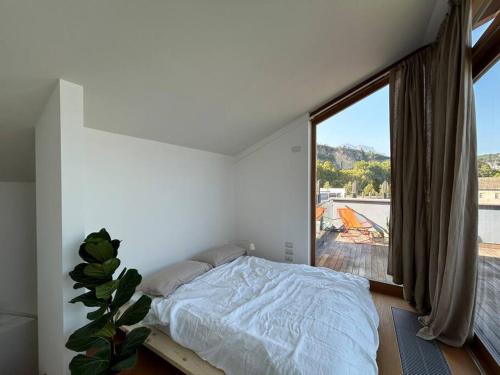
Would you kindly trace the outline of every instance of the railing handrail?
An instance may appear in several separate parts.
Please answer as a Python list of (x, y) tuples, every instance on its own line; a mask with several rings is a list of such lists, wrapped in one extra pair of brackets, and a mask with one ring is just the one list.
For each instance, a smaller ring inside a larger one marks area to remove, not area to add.
[(390, 203), (391, 201), (390, 199), (386, 198), (372, 198), (362, 197), (358, 198), (346, 197), (343, 198), (339, 197), (333, 197), (328, 199), (328, 200), (346, 202), (350, 201), (355, 202), (379, 203)]

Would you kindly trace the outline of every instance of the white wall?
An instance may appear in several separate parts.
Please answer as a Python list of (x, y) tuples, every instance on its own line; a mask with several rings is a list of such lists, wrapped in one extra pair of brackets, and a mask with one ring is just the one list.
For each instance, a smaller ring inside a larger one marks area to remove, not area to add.
[(0, 237), (2, 241), (0, 248), (0, 255), (1, 259), (0, 266), (0, 310), (4, 310), (31, 314), (36, 315), (36, 259), (35, 236), (35, 187), (33, 182), (0, 182)]
[(60, 99), (59, 86), (53, 92), (45, 106), (37, 122), (35, 130), (36, 178), (37, 243), (37, 265), (38, 325), (39, 368), (40, 373), (61, 374), (63, 370), (62, 354), (64, 342), (63, 332), (62, 289), (62, 268), (60, 232), (61, 228), (60, 145), (59, 127), (60, 121)]
[[(257, 248), (256, 255), (279, 261), (285, 260), (285, 242), (292, 242), (294, 246), (294, 263), (309, 263), (309, 174), (308, 176), (310, 157), (309, 146), (310, 132), (308, 116), (304, 115), (279, 131), (250, 148), (240, 155), (235, 167), (236, 183), (236, 236), (240, 239), (253, 241)], [(293, 146), (300, 146), (300, 152), (292, 152)]]
[(83, 216), (81, 210), (81, 182), (82, 169), (81, 162), (82, 152), (81, 148), (83, 124), (83, 87), (65, 81), (59, 80), (43, 110), (35, 126), (36, 168), (37, 268), (39, 367), (39, 372), (54, 375), (68, 373), (67, 364), (73, 354), (64, 347), (67, 337), (84, 319), (81, 307), (66, 303), (75, 293), (68, 272), (78, 261), (77, 250), (84, 233)]
[(234, 158), (136, 138), (108, 133), (83, 127), (83, 87), (60, 80), (39, 118), (35, 130), (36, 158), (37, 251), (38, 260), (39, 360), (40, 373), (53, 375), (67, 373), (69, 360), (76, 354), (64, 348), (67, 337), (77, 328), (86, 322), (84, 306), (67, 303), (71, 298), (83, 291), (74, 291), (68, 273), (79, 261), (78, 248), (86, 233), (106, 227), (114, 237), (123, 240), (119, 255), (123, 265), (147, 274), (165, 265), (187, 258), (208, 247), (228, 242), (234, 238)]
[[(60, 113), (61, 197), (61, 206), (62, 224), (61, 229), (62, 263), (63, 305), (63, 317), (64, 343), (73, 331), (88, 323), (85, 315), (85, 308), (80, 304), (71, 304), (67, 302), (76, 296), (82, 294), (83, 289), (73, 290), (74, 281), (69, 277), (69, 273), (81, 260), (78, 255), (78, 250), (85, 232), (83, 209), (83, 150), (83, 87), (66, 81), (60, 80)], [(68, 374), (67, 365), (76, 353), (64, 348), (64, 360), (65, 370)]]
[(490, 205), (479, 205), (478, 220), (478, 235), (480, 242), (489, 243), (493, 243), (500, 244), (500, 232), (499, 228), (500, 218), (500, 206)]
[(255, 145), (236, 158), (177, 146), (100, 131), (83, 127), (83, 87), (60, 80), (36, 125), (36, 157), (37, 242), (38, 270), (40, 373), (65, 374), (70, 358), (75, 354), (63, 348), (67, 336), (85, 321), (83, 306), (68, 304), (68, 300), (81, 291), (74, 291), (68, 273), (79, 261), (77, 249), (85, 234), (106, 227), (114, 238), (121, 239), (120, 257), (124, 266), (135, 268), (146, 275), (166, 265), (189, 257), (206, 248), (233, 240), (251, 240), (257, 244), (257, 254), (275, 260), (284, 260), (284, 242), (294, 243), (294, 262), (309, 263), (308, 181), (309, 149), (309, 135), (308, 116), (303, 116), (278, 132)]
[(85, 232), (89, 233), (106, 227), (113, 237), (122, 240), (119, 256), (126, 267), (136, 268), (144, 275), (154, 271), (165, 265), (188, 258), (201, 250), (230, 241), (234, 236), (234, 159), (227, 156), (85, 128), (84, 197)]

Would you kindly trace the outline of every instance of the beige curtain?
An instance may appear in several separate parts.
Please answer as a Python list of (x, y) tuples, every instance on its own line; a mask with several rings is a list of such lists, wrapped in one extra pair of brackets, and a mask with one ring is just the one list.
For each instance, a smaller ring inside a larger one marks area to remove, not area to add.
[(478, 206), (475, 121), (471, 61), (471, 15), (470, 0), (450, 2), (450, 13), (442, 27), (438, 41), (431, 49), (423, 51), (401, 65), (391, 73), (391, 131), (392, 191), (390, 260), (388, 272), (393, 275), (394, 281), (404, 285), (405, 298), (416, 306), (421, 313), (427, 313), (420, 319), (424, 326), (418, 336), (427, 339), (438, 339), (450, 345), (461, 346), (472, 333), (477, 271), (477, 213)]
[(389, 272), (393, 277), (393, 281), (398, 284), (403, 284), (405, 298), (416, 306), (417, 310), (422, 313), (430, 311), (428, 280), (428, 261), (429, 255), (427, 238), (428, 234), (427, 225), (428, 221), (427, 214), (429, 183), (429, 165), (427, 155), (429, 155), (429, 134), (431, 121), (429, 108), (431, 107), (430, 74), (432, 51), (428, 47), (401, 64), (392, 71), (390, 77), (391, 166), (391, 183), (392, 191), (391, 198), (390, 247), (388, 263)]

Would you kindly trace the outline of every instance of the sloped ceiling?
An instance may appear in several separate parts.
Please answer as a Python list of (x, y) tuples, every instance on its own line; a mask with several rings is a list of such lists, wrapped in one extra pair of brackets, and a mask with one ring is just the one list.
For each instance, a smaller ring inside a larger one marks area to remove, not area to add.
[(236, 154), (343, 90), (422, 45), (436, 4), (436, 0), (277, 0), (271, 1), (195, 0), (83, 0), (4, 0), (0, 4), (0, 130), (13, 131), (32, 127), (57, 77), (83, 85), (85, 92), (85, 126), (230, 155)]

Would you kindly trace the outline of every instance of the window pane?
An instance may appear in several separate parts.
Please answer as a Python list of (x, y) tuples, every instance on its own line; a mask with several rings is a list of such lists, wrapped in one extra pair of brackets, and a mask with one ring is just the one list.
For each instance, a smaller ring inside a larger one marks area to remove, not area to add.
[(475, 45), (480, 38), (484, 33), (488, 27), (493, 21), (493, 19), (476, 28), (472, 31), (472, 45)]
[(479, 213), (478, 234), (479, 246), (478, 287), (476, 305), (476, 315), (475, 328), (476, 332), (483, 340), (497, 361), (500, 362), (500, 111), (498, 91), (500, 87), (500, 64), (497, 63), (477, 81), (474, 87), (476, 107), (478, 151), (479, 199)]
[(316, 265), (354, 274), (378, 281), (392, 283), (392, 278), (386, 274), (389, 238), (388, 227), (390, 211), (390, 177), (389, 98), (389, 89), (387, 86), (325, 121), (317, 126), (317, 180), (316, 233)]

